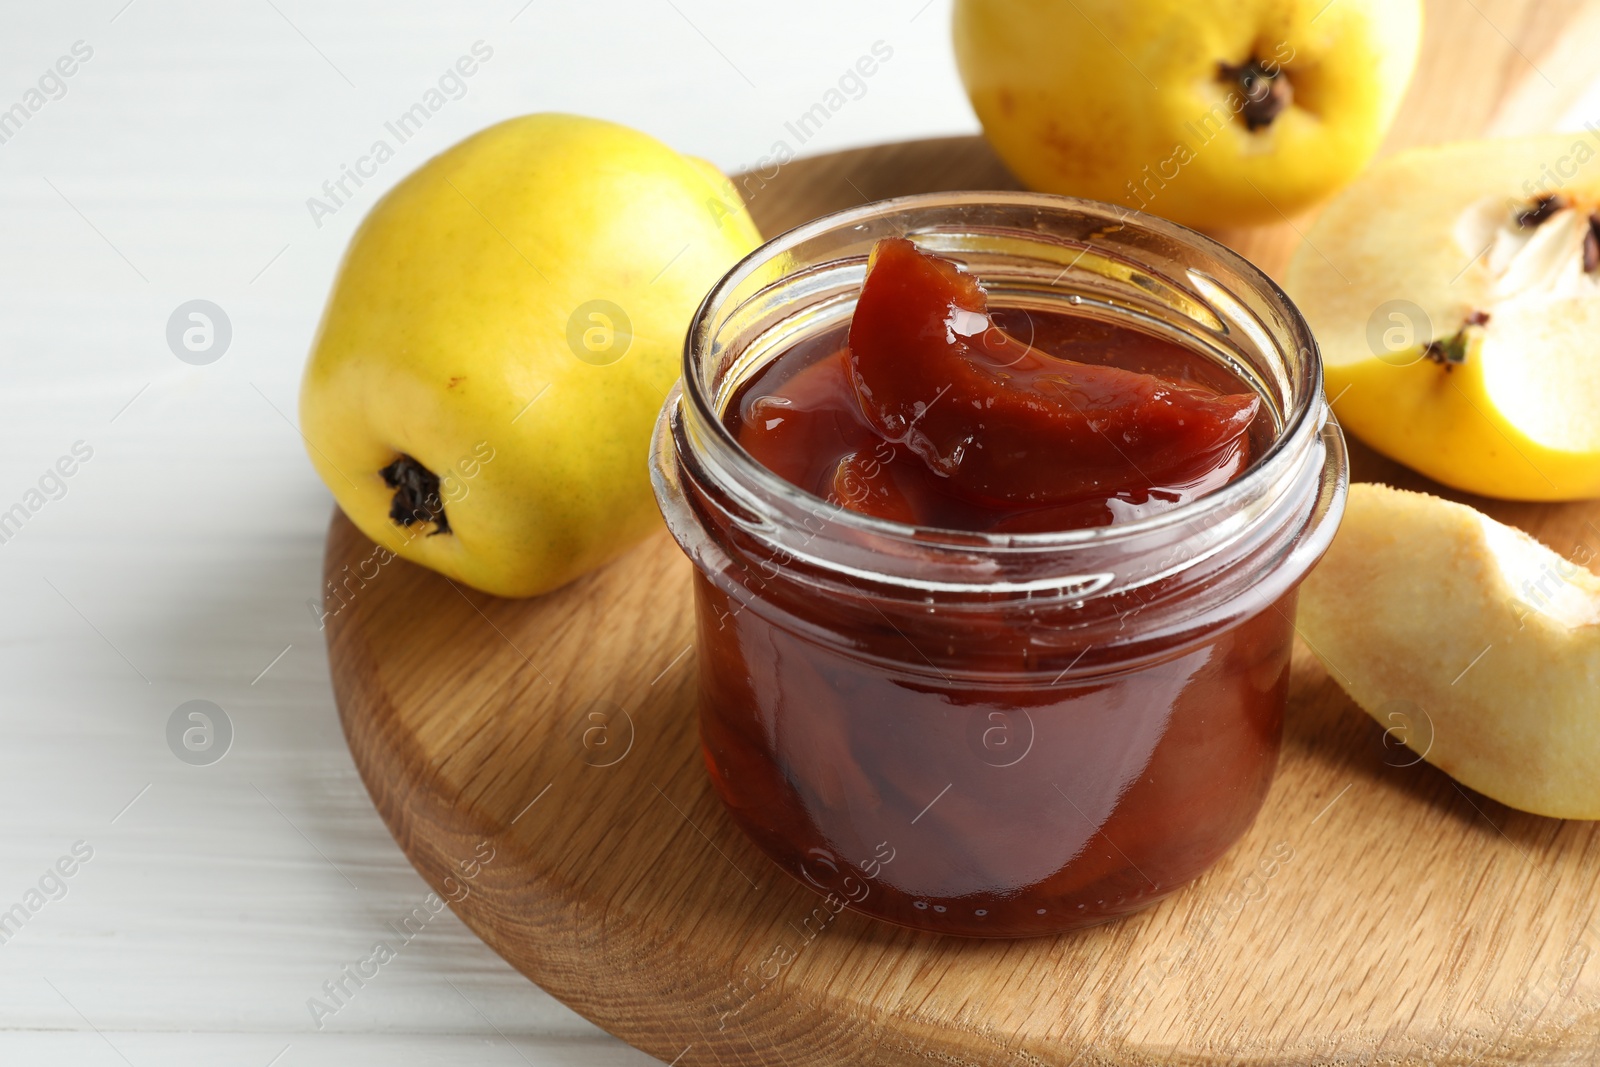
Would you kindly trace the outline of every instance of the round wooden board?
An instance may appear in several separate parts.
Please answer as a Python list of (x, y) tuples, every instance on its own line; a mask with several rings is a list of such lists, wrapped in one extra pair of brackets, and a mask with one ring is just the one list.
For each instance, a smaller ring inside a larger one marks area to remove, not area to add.
[[(329, 531), (326, 577), (352, 592), (327, 622), (334, 685), (349, 745), (379, 811), (418, 870), (488, 944), (545, 989), (622, 1039), (681, 1067), (718, 1064), (1070, 1064), (1597, 1063), (1600, 1053), (1600, 923), (1596, 923), (1600, 830), (1515, 812), (1466, 790), (1396, 746), (1298, 648), (1280, 772), (1254, 829), (1199, 883), (1134, 918), (1058, 938), (986, 943), (921, 935), (828, 909), (743, 839), (712, 794), (696, 741), (689, 565), (664, 533), (558, 593), (525, 602), (494, 599), (397, 560), (369, 579), (373, 546), (340, 514)], [(865, 200), (931, 189), (1015, 187), (978, 138), (891, 145), (794, 162), (769, 180), (746, 177), (743, 188), (765, 233)], [(1564, 550), (1600, 546), (1600, 505), (1537, 506), (1468, 501)], [(1226, 237), (1274, 273), (1295, 237), (1288, 227)], [(1354, 478), (1442, 491), (1354, 444)], [(1474, 49), (1534, 53), (1557, 21), (1522, 22), (1515, 42), (1478, 29)]]

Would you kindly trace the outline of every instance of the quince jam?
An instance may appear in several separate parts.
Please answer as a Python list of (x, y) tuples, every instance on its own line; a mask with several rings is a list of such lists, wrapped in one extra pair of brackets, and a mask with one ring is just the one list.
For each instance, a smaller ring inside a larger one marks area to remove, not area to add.
[(1223, 368), (1169, 340), (1077, 314), (989, 311), (985, 292), (972, 276), (898, 238), (878, 244), (846, 337), (829, 333), (781, 354), (744, 388), (730, 411), (730, 430), (756, 460), (791, 483), (841, 506), (903, 523), (971, 531), (1018, 532), (1075, 529), (1152, 515), (1221, 487), (1248, 467), (1256, 437), (1268, 433), (1259, 398)]
[[(1134, 655), (1121, 642), (1145, 621), (1144, 609), (1186, 596), (1179, 573), (1109, 596), (1005, 605), (876, 599), (869, 576), (822, 596), (806, 583), (803, 552), (744, 565), (734, 578), (697, 571), (702, 745), (715, 785), (741, 827), (784, 868), (827, 896), (823, 909), (848, 907), (915, 928), (965, 935), (1011, 937), (1053, 933), (1126, 915), (1184, 886), (1217, 860), (1248, 827), (1266, 794), (1278, 755), (1292, 641), (1293, 586), (1218, 622), (1143, 641)], [(817, 499), (818, 537), (841, 508), (924, 529), (1004, 536), (1113, 526), (1177, 508), (1238, 478), (1271, 441), (1273, 428), (1258, 394), (1224, 365), (1174, 341), (1071, 308), (991, 307), (978, 279), (900, 239), (877, 244), (849, 327), (813, 335), (774, 356), (721, 409), (725, 427), (756, 462)], [(739, 543), (740, 530), (704, 508), (715, 538)]]

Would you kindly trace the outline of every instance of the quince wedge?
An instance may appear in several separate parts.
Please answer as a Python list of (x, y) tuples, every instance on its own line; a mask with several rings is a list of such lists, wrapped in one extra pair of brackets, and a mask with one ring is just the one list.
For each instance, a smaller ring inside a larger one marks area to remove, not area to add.
[(1297, 626), (1308, 645), (1350, 697), (1387, 729), (1389, 736), (1465, 785), (1514, 808), (1557, 818), (1600, 819), (1600, 578), (1519, 531), (1462, 504), (1376, 484), (1352, 484), (1343, 522), (1326, 555), (1300, 588)]
[(549, 591), (618, 555), (661, 523), (648, 478), (649, 440), (655, 417), (680, 371), (685, 334), (696, 308), (718, 278), (761, 241), (732, 183), (712, 167), (625, 126), (579, 116), (540, 113), (507, 120), (479, 132), (428, 161), (385, 195), (357, 229), (339, 271), (304, 373), (300, 401), (301, 428), (313, 464), (350, 520), (383, 548), (488, 593), (521, 597)]
[(1485, 496), (1530, 500), (1565, 500), (1600, 496), (1600, 373), (1594, 339), (1600, 336), (1600, 142), (1588, 132), (1416, 148), (1382, 160), (1329, 204), (1295, 251), (1284, 286), (1305, 316), (1322, 350), (1328, 394), (1343, 427), (1380, 452), (1444, 484)]

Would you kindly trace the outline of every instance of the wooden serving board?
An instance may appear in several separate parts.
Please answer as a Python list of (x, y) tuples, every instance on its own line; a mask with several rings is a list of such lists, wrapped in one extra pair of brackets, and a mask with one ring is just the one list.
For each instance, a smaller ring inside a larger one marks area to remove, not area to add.
[[(548, 597), (514, 603), (476, 593), (399, 560), (388, 565), (328, 622), (333, 679), (348, 742), (379, 811), (417, 869), (491, 947), (565, 1003), (636, 1046), (677, 1065), (1070, 1064), (1600, 1063), (1600, 829), (1517, 813), (1464, 789), (1410, 755), (1349, 702), (1302, 647), (1296, 658), (1281, 769), (1257, 825), (1197, 885), (1130, 919), (1057, 938), (1001, 943), (937, 938), (822, 909), (819, 898), (774, 867), (735, 828), (711, 791), (696, 743), (689, 565), (663, 533), (612, 565)], [(1428, 50), (1393, 141), (1401, 144), (1543, 125), (1576, 94), (1600, 38), (1590, 5), (1444, 0), (1432, 6)], [(1015, 187), (979, 138), (959, 138), (879, 147), (791, 163), (751, 195), (751, 208), (768, 234), (859, 201), (924, 190)], [(1470, 501), (1569, 552), (1581, 542), (1600, 549), (1600, 505), (1537, 506)], [(1225, 237), (1272, 272), (1280, 271), (1297, 234), (1290, 226)], [(369, 556), (373, 546), (336, 514), (325, 559), (331, 581)], [(1438, 489), (1355, 445), (1354, 477)]]

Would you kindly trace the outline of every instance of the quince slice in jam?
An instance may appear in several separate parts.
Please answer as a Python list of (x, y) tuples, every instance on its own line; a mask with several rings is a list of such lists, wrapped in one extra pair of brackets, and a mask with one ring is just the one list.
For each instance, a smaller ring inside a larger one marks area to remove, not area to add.
[(876, 245), (848, 334), (849, 370), (863, 415), (883, 440), (920, 458), (946, 492), (975, 504), (1008, 509), (1050, 508), (1091, 498), (1102, 500), (1206, 482), (1221, 468), (1237, 473), (1261, 399), (1253, 393), (1224, 394), (1201, 385), (1114, 366), (1078, 362), (1039, 351), (991, 322), (985, 289), (952, 262), (921, 251), (906, 239), (886, 239)]

